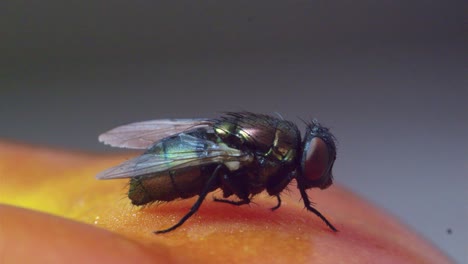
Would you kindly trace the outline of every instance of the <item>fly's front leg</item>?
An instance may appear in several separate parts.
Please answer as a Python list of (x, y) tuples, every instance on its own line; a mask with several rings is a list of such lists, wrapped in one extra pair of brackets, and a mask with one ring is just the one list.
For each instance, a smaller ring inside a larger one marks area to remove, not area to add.
[(338, 231), (318, 210), (313, 207), (312, 206), (304, 187), (303, 186), (299, 180), (298, 181), (298, 187), (305, 206), (307, 210), (313, 213), (319, 217), (322, 221), (324, 221), (327, 226), (331, 229), (336, 232)]

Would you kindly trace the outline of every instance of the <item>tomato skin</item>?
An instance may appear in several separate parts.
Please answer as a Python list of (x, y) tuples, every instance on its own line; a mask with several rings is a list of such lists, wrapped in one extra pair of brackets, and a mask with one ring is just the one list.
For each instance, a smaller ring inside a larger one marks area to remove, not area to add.
[(104, 263), (154, 262), (175, 263), (217, 263), (228, 260), (233, 263), (335, 263), (339, 262), (368, 263), (378, 258), (380, 263), (452, 263), (448, 258), (395, 219), (344, 188), (335, 184), (325, 192), (315, 191), (309, 192), (319, 207), (333, 222), (340, 231), (336, 233), (332, 232), (316, 217), (305, 211), (302, 204), (297, 202), (300, 196), (296, 189), (284, 197), (282, 207), (273, 213), (269, 209), (276, 201), (267, 195), (259, 195), (255, 200), (258, 204), (240, 208), (227, 206), (207, 200), (193, 219), (175, 232), (156, 236), (151, 231), (176, 221), (193, 205), (194, 198), (158, 205), (154, 204), (141, 209), (131, 205), (125, 195), (127, 180), (98, 181), (93, 177), (97, 172), (132, 155), (108, 156), (83, 153), (9, 143), (0, 141), (0, 203), (5, 204), (0, 206), (0, 252), (1, 263), (63, 263), (65, 259), (69, 263), (97, 262)]

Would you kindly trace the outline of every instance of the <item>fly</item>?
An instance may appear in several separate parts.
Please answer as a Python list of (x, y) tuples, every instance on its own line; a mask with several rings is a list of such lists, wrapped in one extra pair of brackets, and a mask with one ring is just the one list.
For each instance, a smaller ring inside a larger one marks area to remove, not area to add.
[[(325, 189), (332, 184), (332, 169), (336, 156), (335, 137), (315, 120), (307, 124), (306, 133), (302, 140), (297, 126), (291, 122), (267, 115), (244, 112), (229, 112), (216, 119), (164, 119), (140, 122), (120, 126), (100, 135), (99, 140), (104, 143), (116, 147), (139, 149), (146, 149), (142, 155), (100, 173), (96, 177), (100, 179), (131, 178), (128, 196), (134, 205), (143, 205), (158, 201), (171, 201), (179, 198), (186, 199), (198, 195), (198, 198), (188, 213), (181, 218), (178, 223), (166, 229), (155, 231), (156, 234), (169, 232), (179, 227), (198, 210), (208, 193), (220, 188), (223, 193), (223, 199), (215, 198), (214, 201), (236, 205), (249, 204), (255, 195), (266, 190), (268, 194), (277, 198), (277, 205), (270, 209), (275, 210), (281, 206), (280, 194), (293, 179), (295, 179), (306, 209), (316, 215), (333, 231), (338, 231), (318, 210), (313, 207), (306, 192), (310, 188)], [(237, 200), (225, 199), (233, 195), (237, 196)]]

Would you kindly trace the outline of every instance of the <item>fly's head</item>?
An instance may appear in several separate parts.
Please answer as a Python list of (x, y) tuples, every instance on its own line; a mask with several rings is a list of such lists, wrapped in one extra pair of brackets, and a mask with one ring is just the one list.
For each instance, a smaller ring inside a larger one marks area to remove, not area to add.
[(329, 131), (329, 129), (322, 126), (315, 120), (313, 122), (307, 125), (307, 127), (302, 146), (302, 155), (300, 163), (300, 172), (297, 180), (301, 182), (300, 187), (307, 189), (317, 187), (321, 189), (325, 189), (331, 185), (333, 180), (332, 173), (332, 169), (336, 156), (335, 138)]

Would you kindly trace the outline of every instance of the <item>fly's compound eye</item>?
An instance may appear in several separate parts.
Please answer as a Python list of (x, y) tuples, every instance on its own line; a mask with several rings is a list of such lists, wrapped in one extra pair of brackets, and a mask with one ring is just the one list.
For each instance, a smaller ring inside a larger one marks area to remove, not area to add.
[(317, 187), (324, 189), (332, 184), (332, 169), (335, 159), (336, 153), (336, 149), (333, 136), (331, 134), (326, 128), (322, 127), (317, 123), (313, 123), (308, 129), (304, 144), (303, 154), (301, 163), (302, 171), (302, 178), (307, 189), (308, 188)]
[(305, 159), (303, 162), (303, 170), (304, 176), (307, 181), (317, 181), (321, 179), (328, 170), (330, 166), (330, 157), (327, 144), (321, 139), (316, 137), (311, 140), (308, 151), (307, 149), (305, 153)]

